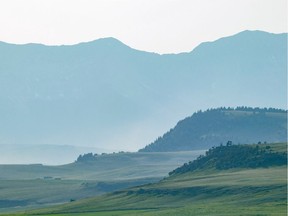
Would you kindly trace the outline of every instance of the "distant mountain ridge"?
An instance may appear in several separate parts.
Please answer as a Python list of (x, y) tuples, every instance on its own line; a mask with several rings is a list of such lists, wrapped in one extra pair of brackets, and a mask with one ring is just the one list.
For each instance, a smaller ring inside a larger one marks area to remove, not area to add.
[(135, 150), (150, 142), (169, 128), (179, 120), (189, 115), (194, 111), (211, 107), (246, 105), (256, 107), (278, 107), (286, 109), (287, 99), (287, 34), (273, 34), (257, 31), (245, 31), (238, 34), (215, 41), (202, 44), (189, 53), (161, 55), (132, 49), (114, 38), (100, 39), (95, 41), (68, 46), (46, 46), (37, 44), (17, 45), (0, 43), (0, 144), (19, 144), (23, 143), (34, 144), (55, 144), (93, 146), (98, 147), (107, 146), (112, 149)]
[(279, 109), (276, 109), (239, 107), (235, 109), (231, 108), (225, 108), (211, 109), (204, 112), (200, 111), (178, 122), (176, 126), (152, 143), (144, 148), (139, 150), (141, 152), (157, 152), (182, 151), (202, 149), (207, 149), (222, 144), (226, 144), (227, 140), (237, 144), (249, 144), (261, 142), (283, 142), (287, 141), (287, 111)]

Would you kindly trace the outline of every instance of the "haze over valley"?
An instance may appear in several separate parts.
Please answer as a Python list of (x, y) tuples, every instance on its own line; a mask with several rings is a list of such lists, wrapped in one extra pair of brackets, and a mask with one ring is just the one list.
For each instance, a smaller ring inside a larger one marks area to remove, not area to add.
[(288, 72), (287, 61), (288, 57), (287, 0), (216, 0), (84, 0), (0, 0), (0, 216), (179, 216), (189, 216), (193, 215), (210, 216), (228, 215), (235, 216), (287, 216), (287, 162)]
[[(195, 111), (225, 106), (230, 107), (242, 106), (276, 108), (287, 109), (287, 34), (275, 34), (259, 31), (246, 31), (227, 37), (211, 42), (203, 43), (189, 53), (171, 54), (162, 55), (136, 50), (131, 48), (114, 38), (105, 38), (90, 42), (69, 46), (46, 46), (38, 44), (17, 45), (0, 42), (0, 56), (2, 63), (0, 69), (0, 113), (2, 117), (0, 125), (0, 145), (62, 145), (98, 148), (108, 151), (136, 151), (151, 143), (157, 138), (176, 125), (178, 121), (192, 115)], [(67, 157), (66, 163), (72, 162), (71, 157)], [(2, 163), (14, 163), (12, 159)], [(23, 158), (23, 163), (32, 163), (27, 161)]]

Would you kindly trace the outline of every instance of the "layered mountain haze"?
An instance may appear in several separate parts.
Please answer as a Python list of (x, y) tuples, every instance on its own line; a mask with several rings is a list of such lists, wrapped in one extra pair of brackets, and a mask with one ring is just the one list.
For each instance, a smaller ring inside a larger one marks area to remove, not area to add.
[(273, 34), (257, 31), (245, 31), (233, 36), (202, 44), (189, 53), (162, 55), (140, 51), (132, 49), (114, 38), (107, 38), (71, 46), (47, 46), (36, 44), (17, 45), (4, 43), (0, 43), (0, 144), (62, 144), (90, 146), (113, 149), (134, 150), (141, 148), (172, 127), (178, 120), (190, 115), (195, 111), (212, 107), (245, 105), (255, 107), (270, 107), (287, 108), (287, 34)]
[(57, 145), (51, 145), (47, 144), (39, 145), (15, 144), (11, 145), (10, 143), (5, 145), (0, 145), (0, 164), (41, 164), (58, 165), (70, 163), (74, 161), (80, 155), (78, 154), (83, 154), (89, 152), (105, 153), (109, 153), (113, 152), (112, 150), (81, 146)]

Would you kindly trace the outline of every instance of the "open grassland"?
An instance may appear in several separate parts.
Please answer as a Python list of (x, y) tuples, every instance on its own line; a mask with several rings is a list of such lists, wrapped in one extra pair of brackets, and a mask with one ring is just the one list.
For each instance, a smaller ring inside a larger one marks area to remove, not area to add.
[(0, 165), (0, 180), (21, 180), (42, 179), (45, 177), (60, 178), (63, 180), (102, 180), (104, 181), (113, 179), (114, 180), (125, 180), (135, 178), (161, 177), (166, 176), (168, 172), (186, 162), (194, 159), (204, 152), (205, 151), (171, 152), (147, 153), (146, 152), (128, 153), (120, 153), (101, 155), (97, 156), (96, 160), (88, 163), (74, 163), (58, 166), (45, 166), (40, 164), (24, 165)]
[(117, 153), (97, 156), (96, 161), (85, 163), (75, 163), (59, 166), (44, 166), (39, 164), (27, 165), (0, 165), (0, 212), (14, 211), (20, 209), (35, 208), (47, 205), (70, 202), (70, 200), (77, 200), (89, 197), (94, 197), (109, 192), (139, 185), (158, 181), (168, 174), (168, 172), (188, 161), (196, 158), (202, 151), (194, 151), (196, 152), (154, 153)]
[[(86, 216), (95, 215), (99, 216), (118, 215), (141, 215), (145, 216), (168, 215), (179, 215), (183, 216), (194, 215), (251, 215), (255, 216), (274, 215), (276, 216), (287, 215), (287, 165), (281, 166), (272, 166), (264, 168), (236, 168), (225, 170), (218, 170), (214, 168), (201, 169), (191, 172), (176, 174), (165, 178), (160, 181), (117, 191), (93, 197), (69, 202), (40, 209), (21, 211), (17, 213), (5, 215), (17, 215), (26, 216), (30, 215), (59, 216), (66, 216), (71, 215), (78, 216), (82, 215)], [(87, 180), (84, 184), (79, 180), (66, 180), (75, 182), (71, 185), (67, 184), (66, 188), (73, 188), (74, 184), (80, 186), (83, 191), (78, 190), (78, 194), (85, 194), (85, 189), (88, 194), (94, 190), (96, 195), (100, 188), (112, 187), (113, 182), (95, 182), (95, 180)], [(272, 152), (287, 152), (287, 143), (278, 143), (280, 144), (264, 144), (259, 147), (264, 148), (269, 145)], [(159, 163), (159, 158), (150, 158), (151, 162), (135, 156), (135, 160), (141, 160), (144, 165)], [(51, 183), (61, 182), (65, 183), (65, 180), (51, 180)], [(85, 165), (80, 163), (75, 165), (81, 167)], [(47, 192), (47, 198), (53, 196)], [(63, 194), (59, 186), (59, 193)], [(118, 175), (116, 171), (115, 178)]]
[(221, 171), (213, 171), (190, 173), (183, 175), (177, 175), (165, 179), (155, 184), (149, 184), (144, 186), (140, 186), (104, 195), (99, 197), (81, 200), (67, 204), (13, 215), (34, 215), (58, 215), (64, 216), (73, 215), (78, 216), (82, 215), (86, 216), (95, 215), (141, 215), (145, 216), (168, 215), (235, 215), (287, 215), (287, 166), (280, 167), (253, 169), (244, 169)]

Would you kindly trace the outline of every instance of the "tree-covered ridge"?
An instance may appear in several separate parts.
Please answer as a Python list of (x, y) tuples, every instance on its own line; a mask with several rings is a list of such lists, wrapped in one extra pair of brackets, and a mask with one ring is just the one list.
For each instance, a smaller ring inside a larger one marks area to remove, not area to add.
[[(107, 154), (109, 153), (102, 153), (101, 155), (96, 153), (94, 155), (91, 151), (90, 153), (86, 153), (82, 155), (80, 154), (75, 162), (76, 163), (84, 163), (93, 162), (97, 160), (97, 158), (99, 158), (101, 156), (110, 155), (108, 154), (112, 155), (110, 154), (116, 154), (115, 152), (111, 153)], [(119, 151), (121, 152), (118, 152), (118, 154), (122, 154), (126, 152), (123, 151)]]
[[(255, 112), (264, 113), (268, 112), (273, 113), (277, 112), (278, 113), (287, 113), (287, 110), (283, 110), (283, 109), (268, 107), (270, 108), (261, 108), (257, 107), (253, 108), (254, 107), (241, 106), (239, 106), (235, 108), (227, 107), (229, 108), (223, 107), (214, 109), (210, 109), (210, 112), (211, 111), (215, 110), (232, 111), (240, 111)], [(209, 109), (207, 110), (208, 112), (209, 110)], [(199, 112), (201, 112), (200, 110)]]
[(175, 127), (157, 139), (152, 143), (139, 151), (147, 152), (184, 151), (188, 150), (207, 149), (212, 147), (212, 145), (219, 145), (224, 143), (228, 140), (233, 140), (234, 143), (239, 144), (249, 144), (268, 141), (269, 143), (282, 142), (287, 140), (287, 110), (285, 110), (274, 108), (258, 108), (246, 107), (242, 107), (232, 108), (227, 108), (223, 107), (214, 109), (209, 109), (205, 111), (198, 111), (191, 116), (179, 121)]
[(273, 150), (270, 145), (256, 144), (258, 145), (232, 145), (232, 141), (228, 141), (226, 146), (222, 145), (217, 147), (213, 147), (207, 151), (206, 150), (205, 156), (203, 155), (200, 156), (195, 160), (185, 164), (169, 173), (169, 175), (177, 174), (196, 171), (196, 170), (211, 169), (223, 170), (235, 168), (255, 168), (275, 166), (287, 165), (287, 152), (280, 152)]

